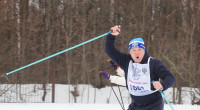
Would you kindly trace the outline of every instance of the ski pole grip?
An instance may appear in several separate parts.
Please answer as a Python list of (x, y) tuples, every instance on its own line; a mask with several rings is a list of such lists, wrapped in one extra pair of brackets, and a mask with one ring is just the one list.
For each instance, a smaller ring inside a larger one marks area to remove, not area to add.
[[(172, 110), (174, 110), (174, 109), (167, 99), (163, 92), (160, 90), (159, 91), (162, 96), (166, 101)], [(155, 82), (153, 79), (152, 84)]]
[[(112, 33), (113, 31), (111, 28), (109, 32)], [(118, 28), (119, 28), (123, 27), (119, 25)], [(118, 30), (117, 31), (120, 33)]]

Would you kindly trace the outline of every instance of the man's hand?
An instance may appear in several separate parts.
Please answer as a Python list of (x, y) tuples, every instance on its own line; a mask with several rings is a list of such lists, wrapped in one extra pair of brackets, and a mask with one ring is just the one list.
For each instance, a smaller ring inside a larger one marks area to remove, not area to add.
[(158, 91), (158, 90), (162, 90), (163, 88), (162, 84), (158, 81), (155, 81), (153, 84), (154, 88)]
[(109, 79), (110, 79), (110, 74), (106, 72), (100, 71), (99, 74), (101, 74), (104, 78)]
[(120, 34), (120, 27), (122, 26), (119, 25), (117, 25), (111, 28), (112, 32), (111, 35), (112, 35), (116, 36)]

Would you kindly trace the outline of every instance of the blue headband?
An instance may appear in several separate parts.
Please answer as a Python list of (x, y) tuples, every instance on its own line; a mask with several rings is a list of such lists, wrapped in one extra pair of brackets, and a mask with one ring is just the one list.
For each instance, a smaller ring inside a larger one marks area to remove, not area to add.
[(145, 50), (144, 42), (142, 38), (136, 38), (132, 40), (129, 42), (129, 49), (128, 47), (129, 51), (133, 48), (143, 48), (141, 49)]

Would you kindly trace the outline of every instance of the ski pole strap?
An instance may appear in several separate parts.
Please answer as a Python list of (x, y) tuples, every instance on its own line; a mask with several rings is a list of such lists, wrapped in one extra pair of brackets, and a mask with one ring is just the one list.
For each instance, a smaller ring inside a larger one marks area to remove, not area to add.
[[(165, 99), (168, 104), (172, 110), (174, 110), (174, 109), (167, 99), (163, 92), (160, 90), (159, 91), (164, 99)], [(152, 81), (152, 85), (154, 82), (156, 81)]]
[(96, 37), (84, 42), (74, 46), (62, 51), (49, 56), (34, 62), (24, 66), (20, 68), (16, 69), (12, 71), (2, 75), (1, 77), (8, 76), (8, 75), (16, 72), (23, 69), (38, 63), (51, 58), (58, 55), (71, 50), (78, 47), (93, 41), (100, 38), (105, 36), (111, 33), (110, 31), (106, 33)]

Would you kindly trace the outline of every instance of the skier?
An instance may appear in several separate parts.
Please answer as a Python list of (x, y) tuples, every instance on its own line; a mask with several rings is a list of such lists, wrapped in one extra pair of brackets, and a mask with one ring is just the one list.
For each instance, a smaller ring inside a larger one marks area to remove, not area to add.
[[(112, 32), (112, 33), (107, 36), (105, 46), (105, 50), (108, 56), (115, 62), (124, 70), (125, 74), (126, 86), (130, 94), (133, 101), (129, 106), (129, 110), (162, 110), (164, 109), (164, 105), (163, 100), (161, 94), (157, 91), (161, 90), (164, 91), (170, 87), (172, 86), (175, 81), (175, 79), (171, 72), (164, 66), (162, 62), (149, 56), (149, 55), (145, 49), (145, 47), (144, 42), (142, 38), (136, 38), (130, 41), (129, 44), (128, 51), (129, 49), (129, 54), (123, 53), (119, 51), (115, 48), (114, 43), (116, 38), (120, 33), (120, 27), (121, 26), (117, 25), (111, 28)], [(162, 82), (158, 81), (162, 78)], [(152, 85), (152, 81), (156, 81), (153, 83)]]
[(116, 64), (110, 59), (106, 61), (110, 62), (111, 67), (114, 69), (115, 69), (115, 70), (117, 74), (118, 75), (110, 75), (109, 73), (102, 71), (98, 72), (106, 79), (109, 79), (111, 83), (114, 83), (118, 85), (125, 86), (126, 86), (125, 80), (125, 76), (124, 78), (125, 74), (124, 71)]

